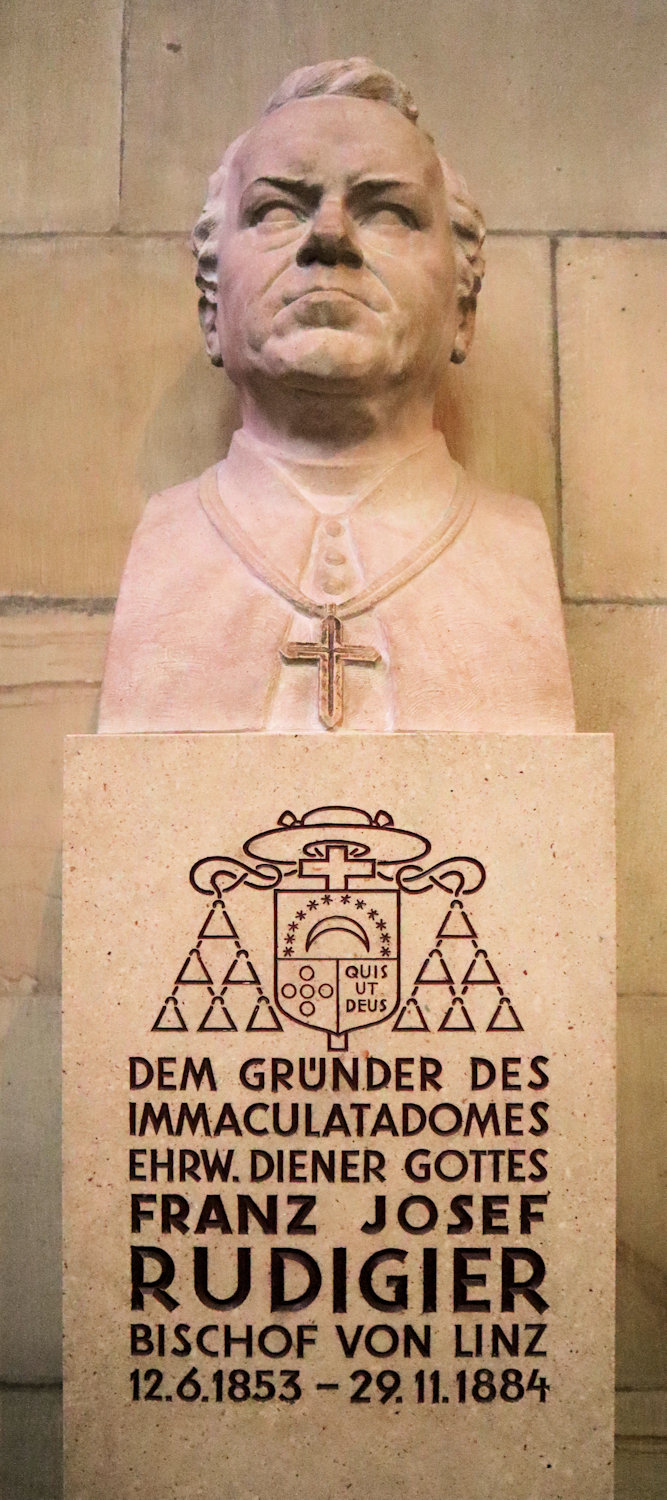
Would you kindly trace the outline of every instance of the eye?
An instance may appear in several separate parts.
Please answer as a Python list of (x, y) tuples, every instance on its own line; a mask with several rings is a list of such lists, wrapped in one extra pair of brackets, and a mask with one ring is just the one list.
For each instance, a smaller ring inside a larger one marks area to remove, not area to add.
[(396, 203), (378, 203), (367, 210), (364, 216), (364, 221), (377, 229), (417, 229), (419, 226), (417, 218), (413, 210), (404, 205)]
[(249, 220), (251, 225), (264, 225), (268, 227), (290, 227), (302, 222), (304, 217), (303, 210), (288, 201), (272, 199), (254, 205), (250, 211)]

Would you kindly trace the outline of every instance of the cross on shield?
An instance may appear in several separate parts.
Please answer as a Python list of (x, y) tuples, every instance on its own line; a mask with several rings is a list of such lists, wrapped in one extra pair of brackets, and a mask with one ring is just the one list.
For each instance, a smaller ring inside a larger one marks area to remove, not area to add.
[(299, 886), (286, 882), (274, 893), (275, 997), (281, 1012), (299, 1024), (328, 1033), (329, 1050), (347, 1050), (349, 1032), (386, 1021), (397, 1009), (400, 999), (400, 893), (376, 886), (375, 860), (351, 857), (352, 843), (342, 838), (325, 842), (314, 858), (299, 860)]

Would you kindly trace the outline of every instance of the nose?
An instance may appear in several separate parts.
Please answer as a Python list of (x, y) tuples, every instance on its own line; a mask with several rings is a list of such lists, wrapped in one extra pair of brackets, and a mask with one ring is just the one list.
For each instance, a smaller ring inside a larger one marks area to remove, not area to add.
[(299, 266), (306, 266), (316, 263), (327, 265), (341, 264), (359, 269), (363, 264), (363, 256), (357, 244), (354, 224), (341, 201), (328, 199), (320, 204), (312, 221), (307, 236), (297, 252), (296, 261)]

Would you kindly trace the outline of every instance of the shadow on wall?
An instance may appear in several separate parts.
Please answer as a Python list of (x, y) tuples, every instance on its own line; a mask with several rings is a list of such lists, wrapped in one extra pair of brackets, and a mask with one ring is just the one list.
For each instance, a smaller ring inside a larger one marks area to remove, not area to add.
[(233, 433), (240, 424), (239, 406), (236, 391), (223, 370), (210, 366), (202, 354), (196, 354), (184, 366), (178, 378), (165, 392), (147, 422), (137, 461), (137, 478), (146, 496), (194, 477), (226, 455)]
[[(435, 420), (437, 428), (443, 432), (452, 457), (465, 466), (466, 462), (466, 449), (465, 392), (460, 381), (449, 374), (438, 391), (435, 409)], [(469, 466), (474, 472), (474, 463)]]
[[(0, 1368), (1, 1380), (10, 1384), (59, 1381), (61, 1372), (61, 1329), (60, 1286), (61, 1276), (60, 1065), (60, 1004), (58, 994), (19, 994), (2, 1007), (8, 1023), (2, 1039), (2, 1065), (0, 1075), (0, 1243), (2, 1247), (2, 1275), (0, 1283), (0, 1318), (3, 1334)], [(0, 1492), (8, 1498), (16, 1492), (4, 1491), (0, 1479)]]
[[(657, 1256), (650, 1259), (624, 1239), (619, 1239), (617, 1247), (617, 1386), (621, 1389), (647, 1389), (664, 1388), (667, 1383), (667, 1278)], [(630, 1356), (641, 1347), (656, 1353), (646, 1365)]]

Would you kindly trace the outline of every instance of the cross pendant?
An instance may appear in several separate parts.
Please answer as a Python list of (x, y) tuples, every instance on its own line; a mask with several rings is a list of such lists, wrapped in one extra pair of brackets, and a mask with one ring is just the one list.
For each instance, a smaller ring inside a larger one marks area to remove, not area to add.
[(322, 619), (321, 643), (301, 642), (289, 642), (280, 652), (282, 659), (287, 662), (309, 662), (318, 664), (318, 711), (320, 720), (327, 729), (334, 729), (342, 722), (344, 709), (344, 664), (348, 662), (371, 665), (380, 660), (378, 649), (344, 644), (342, 638), (342, 623), (332, 612)]

